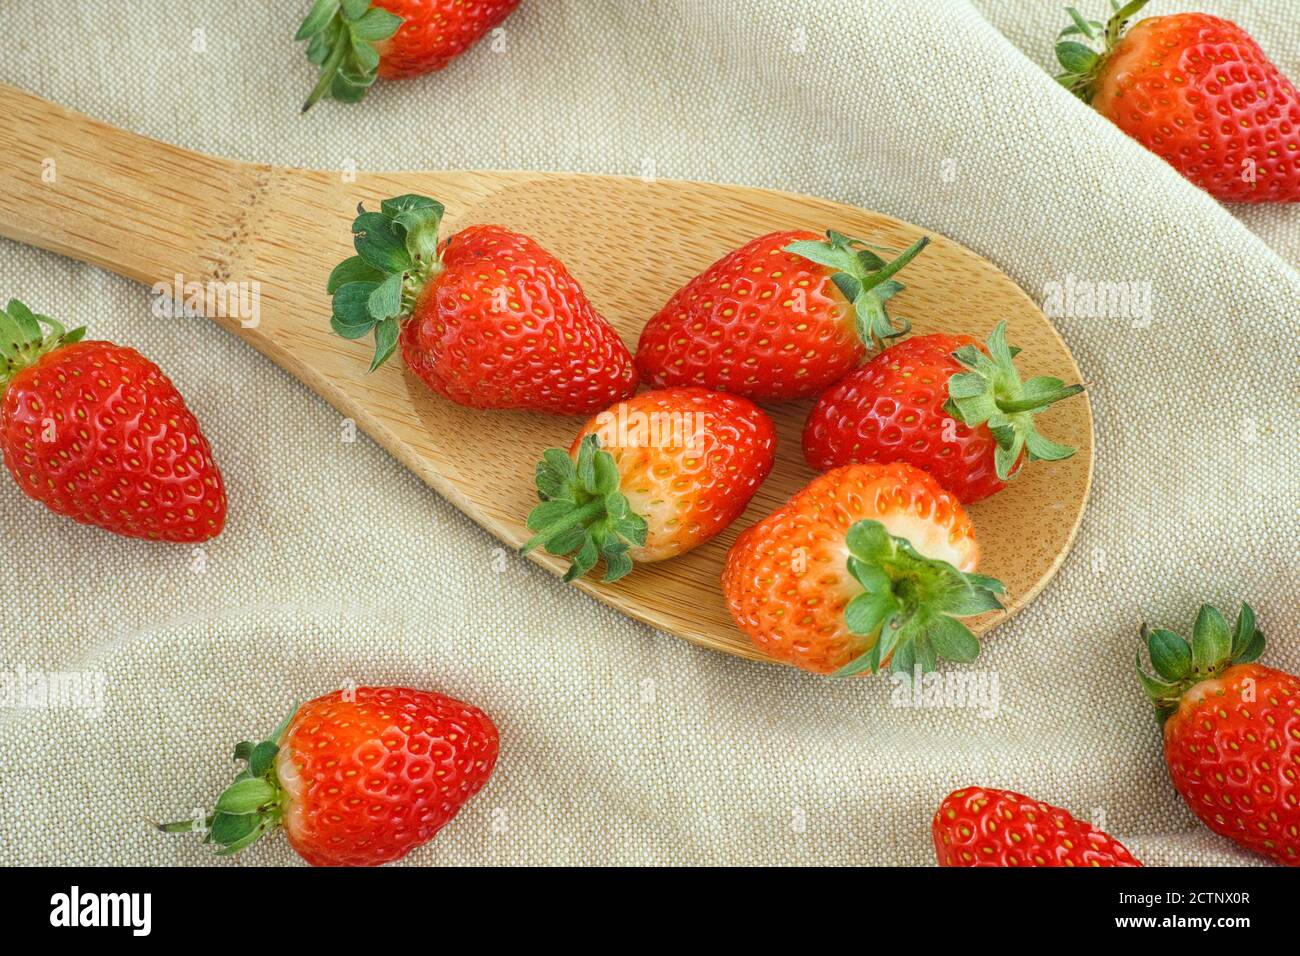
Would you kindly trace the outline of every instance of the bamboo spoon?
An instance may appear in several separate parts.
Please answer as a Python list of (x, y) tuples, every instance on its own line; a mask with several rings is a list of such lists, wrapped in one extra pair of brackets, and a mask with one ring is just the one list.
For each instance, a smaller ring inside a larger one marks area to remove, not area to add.
[[(0, 84), (0, 175), (0, 235), (103, 267), (141, 282), (259, 283), (260, 323), (247, 327), (237, 315), (213, 319), (313, 389), (445, 497), (510, 547), (528, 539), (523, 520), (535, 500), (531, 473), (543, 447), (568, 444), (580, 420), (463, 409), (431, 393), (397, 361), (367, 375), (371, 346), (364, 340), (349, 343), (331, 334), (326, 279), (333, 265), (351, 253), (350, 225), (358, 205), (405, 193), (431, 195), (446, 204), (445, 236), (471, 223), (495, 222), (531, 235), (566, 263), (596, 306), (633, 348), (642, 324), (674, 290), (725, 252), (765, 232), (788, 228), (833, 229), (901, 250), (924, 231), (887, 216), (816, 198), (746, 187), (558, 173), (437, 171), (359, 174), (289, 169), (217, 159), (146, 139)], [(1007, 609), (969, 622), (979, 634), (1035, 597), (1059, 566), (1077, 531), (1090, 484), (1093, 452), (1091, 410), (1086, 396), (1051, 408), (1041, 416), (1045, 433), (1079, 449), (1072, 459), (1027, 467), (1006, 490), (971, 508), (985, 557), (979, 570), (1007, 584)], [(769, 407), (781, 436), (777, 466), (742, 518), (720, 537), (680, 559), (641, 567), (614, 586), (583, 578), (575, 586), (637, 619), (713, 649), (762, 660), (730, 620), (717, 585), (724, 557), (738, 532), (777, 506), (814, 476), (801, 459), (800, 433), (809, 402)], [(1080, 373), (1059, 335), (1030, 299), (998, 268), (957, 243), (930, 232), (934, 241), (907, 269), (906, 290), (891, 303), (893, 313), (911, 320), (917, 332), (964, 332), (983, 337), (1005, 318), (1010, 341), (1024, 348), (1021, 373), (1080, 381)], [(609, 249), (642, 250), (651, 268), (632, 270)], [(537, 552), (532, 557), (557, 573), (564, 563)]]

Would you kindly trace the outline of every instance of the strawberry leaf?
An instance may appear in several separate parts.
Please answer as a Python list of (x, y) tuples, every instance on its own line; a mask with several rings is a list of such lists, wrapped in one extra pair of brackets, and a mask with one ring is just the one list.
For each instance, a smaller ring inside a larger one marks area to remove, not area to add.
[(1139, 680), (1156, 709), (1158, 719), (1162, 722), (1177, 710), (1182, 694), (1204, 680), (1218, 678), (1229, 666), (1255, 661), (1264, 648), (1263, 635), (1256, 629), (1253, 609), (1243, 603), (1234, 632), (1230, 632), (1224, 617), (1217, 609), (1207, 604), (1199, 609), (1190, 642), (1170, 631), (1143, 627), (1142, 632), (1155, 676), (1144, 673), (1139, 650), (1136, 668)]
[(333, 295), (344, 285), (351, 282), (368, 281), (377, 283), (383, 279), (384, 273), (367, 262), (359, 255), (346, 259), (337, 265), (332, 271), (328, 281), (326, 290), (328, 294)]
[(605, 582), (615, 581), (631, 572), (633, 565), (628, 549), (645, 545), (649, 527), (643, 517), (634, 513), (620, 489), (621, 476), (613, 457), (601, 448), (598, 436), (590, 433), (580, 442), (576, 462), (563, 449), (551, 448), (545, 451), (535, 470), (535, 480), (540, 503), (528, 514), (526, 526), (536, 534), (520, 549), (523, 554), (540, 547), (554, 555), (570, 557), (571, 562), (563, 580), (571, 581), (588, 573), (602, 557), (605, 562)]
[(891, 534), (880, 521), (864, 520), (856, 522), (847, 531), (848, 571), (864, 590), (845, 605), (845, 625), (850, 631), (863, 636), (868, 643), (864, 651), (832, 675), (838, 677), (877, 671), (888, 662), (891, 670), (909, 672), (918, 665), (926, 672), (935, 668), (939, 657), (962, 662), (975, 659), (980, 645), (972, 632), (955, 618), (1001, 609), (1002, 582), (987, 576), (963, 572), (947, 562), (922, 556), (907, 539)]
[(1006, 342), (1005, 323), (999, 323), (988, 338), (985, 351), (970, 345), (961, 347), (952, 353), (954, 359), (970, 370), (949, 376), (948, 399), (944, 406), (949, 415), (972, 428), (986, 424), (998, 444), (995, 454), (995, 468), (1001, 481), (1010, 480), (1026, 450), (1030, 460), (1059, 460), (1073, 455), (1076, 449), (1050, 441), (1037, 432), (1033, 416), (1053, 404), (1083, 391), (1083, 385), (1066, 385), (1059, 379), (1043, 376), (1022, 383), (1013, 361), (1019, 350)]
[(404, 22), (403, 18), (366, 0), (317, 0), (295, 34), (295, 42), (308, 41), (307, 57), (320, 71), (317, 83), (301, 109), (305, 112), (326, 95), (343, 102), (356, 102), (362, 98), (377, 77), (380, 55), (377, 45), (392, 37)]
[(320, 34), (324, 31), (338, 11), (339, 5), (339, 0), (316, 0), (307, 16), (299, 27), (294, 37), (295, 41), (301, 41)]
[(393, 316), (378, 322), (375, 327), (375, 353), (368, 371), (373, 371), (385, 363), (395, 351), (398, 340), (400, 328), (397, 318)]
[(347, 340), (354, 340), (362, 338), (371, 333), (376, 323), (373, 319), (367, 319), (358, 325), (349, 325), (345, 320), (334, 314), (331, 318), (331, 328), (334, 333)]
[(1255, 635), (1256, 624), (1253, 609), (1245, 602), (1241, 607), (1233, 634), (1232, 653), (1234, 660), (1252, 643)]
[(380, 211), (367, 211), (361, 206), (352, 225), (356, 255), (344, 260), (332, 270), (326, 289), (333, 296), (331, 329), (345, 339), (359, 339), (373, 331), (376, 348), (370, 365), (371, 372), (386, 362), (396, 350), (402, 323), (409, 317), (425, 285), (443, 269), (437, 253), (437, 232), (443, 209), (441, 204), (427, 197), (409, 194), (382, 201)]
[(235, 783), (224, 791), (217, 800), (216, 808), (220, 813), (237, 814), (251, 814), (276, 797), (277, 789), (264, 779), (250, 778)]
[(352, 23), (351, 29), (353, 41), (378, 41), (387, 39), (396, 33), (404, 21), (401, 17), (381, 8), (372, 7)]
[(341, 325), (353, 327), (364, 326), (368, 328), (378, 320), (370, 311), (370, 301), (379, 284), (371, 281), (360, 281), (346, 284), (337, 291), (332, 302), (333, 314)]
[(1257, 660), (1264, 648), (1265, 638), (1261, 631), (1255, 630), (1250, 640), (1242, 651), (1234, 656), (1234, 663), (1249, 663)]
[(220, 845), (226, 845), (239, 842), (256, 830), (261, 822), (259, 816), (253, 813), (243, 814), (218, 813), (212, 819), (205, 842)]
[(971, 662), (978, 656), (980, 645), (974, 634), (963, 624), (951, 616), (941, 615), (931, 620), (926, 629), (926, 636), (933, 646), (937, 656), (949, 660), (961, 662)]
[(1162, 629), (1152, 629), (1147, 635), (1148, 652), (1153, 667), (1159, 677), (1166, 682), (1176, 682), (1188, 676), (1192, 668), (1192, 657), (1191, 650), (1182, 638), (1170, 631)]
[(370, 315), (380, 321), (396, 316), (400, 313), (402, 301), (403, 275), (398, 272), (389, 276), (374, 289), (367, 300), (366, 307)]
[(1074, 41), (1062, 41), (1056, 44), (1055, 50), (1058, 60), (1064, 69), (1072, 73), (1082, 74), (1091, 70), (1096, 64), (1100, 56), (1093, 50), (1084, 44)]
[(881, 347), (888, 341), (910, 331), (911, 324), (901, 319), (902, 326), (895, 326), (885, 307), (885, 302), (904, 288), (892, 277), (911, 261), (930, 241), (923, 236), (891, 261), (886, 261), (861, 240), (848, 237), (829, 229), (826, 240), (799, 240), (786, 245), (785, 250), (830, 270), (830, 279), (840, 293), (854, 309), (858, 335), (868, 348)]
[(272, 764), (279, 752), (279, 748), (276, 742), (272, 740), (266, 740), (254, 745), (247, 759), (249, 772), (255, 776), (261, 777), (271, 769)]
[(4, 310), (0, 310), (0, 395), (18, 372), (34, 363), (44, 355), (80, 340), (85, 332), (84, 326), (67, 332), (63, 326), (48, 316), (37, 314), (17, 299), (11, 299)]
[(900, 610), (900, 605), (891, 590), (875, 593), (865, 592), (852, 599), (845, 608), (845, 623), (851, 631), (861, 634), (870, 634), (878, 632), (886, 620)]
[(366, 213), (362, 212), (354, 221), (352, 229), (354, 234), (354, 245), (358, 254), (370, 265), (386, 274), (403, 271), (411, 267), (413, 261), (405, 246), (402, 238), (397, 235), (392, 219), (379, 212)]
[(1226, 622), (1221, 613), (1212, 606), (1206, 604), (1201, 606), (1193, 628), (1191, 648), (1193, 667), (1199, 674), (1211, 674), (1231, 657), (1232, 639)]

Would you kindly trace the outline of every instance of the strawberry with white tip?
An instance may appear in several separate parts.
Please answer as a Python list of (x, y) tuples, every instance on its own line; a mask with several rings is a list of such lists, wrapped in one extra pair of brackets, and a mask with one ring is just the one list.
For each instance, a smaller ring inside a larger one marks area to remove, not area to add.
[(547, 449), (535, 472), (540, 503), (528, 516), (527, 525), (537, 535), (523, 547), (525, 552), (541, 546), (550, 553), (573, 558), (564, 580), (582, 576), (600, 560), (605, 561), (605, 581), (616, 581), (631, 571), (634, 563), (657, 562), (680, 555), (710, 540), (740, 516), (775, 462), (775, 428), (768, 416), (748, 399), (697, 388), (674, 388), (644, 393), (615, 405), (588, 422), (568, 449)]

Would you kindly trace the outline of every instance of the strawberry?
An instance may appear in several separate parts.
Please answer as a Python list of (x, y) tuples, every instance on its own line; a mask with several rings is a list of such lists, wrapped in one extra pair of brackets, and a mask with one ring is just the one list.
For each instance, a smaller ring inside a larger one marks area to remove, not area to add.
[(614, 406), (589, 421), (568, 449), (548, 448), (536, 469), (536, 485), (541, 502), (529, 515), (527, 525), (537, 535), (523, 547), (525, 553), (541, 545), (552, 554), (574, 556), (565, 581), (582, 576), (603, 558), (608, 582), (630, 573), (634, 562), (654, 562), (677, 556), (711, 539), (739, 517), (773, 466), (776, 440), (773, 422), (747, 399), (692, 387), (649, 391)]
[(1224, 202), (1300, 202), (1300, 94), (1242, 28), (1227, 20), (1201, 13), (1186, 13), (1142, 19), (1125, 35), (1126, 22), (1145, 5), (1146, 0), (1133, 0), (1115, 12), (1105, 26), (1068, 10), (1075, 23), (1061, 34), (1104, 40), (1102, 53), (1076, 40), (1059, 40), (1056, 53), (1065, 71), (1056, 79), (1148, 149), (1164, 158), (1187, 179)]
[(933, 818), (932, 831), (938, 864), (942, 867), (1005, 866), (1051, 867), (1137, 867), (1141, 865), (1120, 842), (1064, 810), (1011, 791), (979, 787), (959, 788), (944, 799)]
[(1006, 344), (1004, 324), (998, 324), (984, 347), (970, 336), (933, 334), (909, 338), (888, 348), (824, 392), (808, 416), (803, 435), (804, 456), (814, 469), (824, 470), (860, 461), (903, 461), (928, 472), (963, 503), (975, 502), (999, 490), (1016, 474), (1024, 458), (1054, 460), (1070, 457), (1075, 449), (1048, 441), (1036, 431), (1033, 419), (1038, 411), (1083, 389), (1080, 385), (1065, 386), (1059, 379), (1040, 377), (1022, 383), (1012, 361), (1019, 350)]
[(316, 0), (294, 37), (296, 41), (308, 40), (307, 58), (320, 69), (320, 79), (303, 107), (304, 112), (325, 96), (344, 102), (360, 101), (377, 78), (392, 79), (413, 77), (440, 70), (497, 26), (514, 10), (521, 0)]
[(360, 687), (349, 693), (336, 691), (301, 705), (271, 737), (259, 743), (241, 742), (233, 755), (247, 765), (215, 802), (214, 812), (203, 819), (159, 825), (165, 833), (201, 831), (223, 856), (246, 848), (277, 827), (284, 826), (290, 845), (313, 866), (372, 866), (398, 859), (433, 838), (488, 781), (498, 756), (498, 731), (482, 710), (438, 693), (398, 687)]
[(813, 396), (861, 363), (870, 345), (904, 333), (893, 326), (884, 303), (904, 287), (892, 278), (929, 242), (924, 237), (888, 263), (863, 242), (831, 231), (823, 241), (814, 233), (797, 230), (767, 234), (724, 256), (680, 289), (644, 326), (636, 353), (637, 367), (646, 381), (655, 387), (696, 385), (743, 395), (756, 401), (779, 401)]
[(972, 661), (980, 650), (977, 638), (955, 618), (1000, 609), (1001, 581), (974, 573), (979, 553), (973, 525), (958, 501), (925, 473), (905, 463), (848, 465), (818, 477), (772, 514), (742, 533), (729, 553), (721, 582), (732, 618), (760, 650), (772, 657), (815, 672), (845, 676), (884, 668), (906, 675), (934, 670), (937, 658)]
[(472, 225), (439, 244), (437, 234), (444, 207), (428, 197), (409, 195), (383, 201), (380, 212), (360, 211), (352, 226), (357, 254), (334, 268), (326, 288), (333, 297), (332, 329), (344, 338), (357, 339), (373, 331), (377, 343), (371, 371), (387, 361), (399, 343), (407, 365), (435, 392), (457, 403), (475, 408), (528, 409), (563, 415), (591, 414), (635, 392), (637, 378), (630, 354), (614, 329), (596, 312), (564, 265), (529, 238), (496, 225)]
[(83, 341), (84, 327), (69, 332), (48, 316), (36, 315), (18, 300), (11, 300), (0, 316), (0, 446), (7, 469), (24, 492), (57, 513), (120, 535), (176, 542), (199, 543), (218, 536), (224, 526), (227, 504), (221, 475), (198, 424), (173, 384), (156, 365), (132, 349), (102, 341)]
[(1253, 609), (1243, 604), (1232, 632), (1220, 612), (1207, 604), (1200, 607), (1190, 643), (1168, 630), (1143, 628), (1154, 676), (1137, 672), (1163, 726), (1164, 756), (1174, 786), (1193, 812), (1213, 831), (1284, 864), (1300, 867), (1300, 678), (1253, 663), (1264, 649), (1264, 637), (1256, 628)]

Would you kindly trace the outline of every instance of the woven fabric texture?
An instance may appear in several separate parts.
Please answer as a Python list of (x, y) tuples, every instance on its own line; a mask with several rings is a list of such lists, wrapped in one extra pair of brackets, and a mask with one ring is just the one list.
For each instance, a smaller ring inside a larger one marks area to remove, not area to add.
[[(479, 704), (499, 722), (504, 742), (495, 778), (436, 840), (408, 856), (407, 864), (931, 864), (930, 815), (948, 791), (970, 782), (1014, 788), (1097, 819), (1149, 864), (1245, 864), (1259, 861), (1199, 826), (1167, 782), (1154, 721), (1131, 671), (1140, 620), (1186, 629), (1203, 600), (1231, 609), (1248, 599), (1272, 640), (1266, 663), (1300, 671), (1297, 600), (1300, 208), (1224, 208), (1053, 83), (1050, 52), (1064, 12), (1043, 0), (804, 0), (526, 0), (498, 35), (435, 76), (377, 87), (362, 108), (325, 104), (297, 114), (313, 75), (292, 35), (307, 1), (179, 0), (165, 5), (93, 0), (52, 7), (42, 0), (9, 0), (0, 79), (129, 130), (219, 156), (319, 168), (520, 168), (656, 175), (784, 188), (872, 208), (956, 238), (999, 265), (1036, 299), (1066, 278), (1143, 283), (1152, 304), (1148, 317), (1065, 315), (1055, 320), (1089, 381), (1096, 422), (1096, 480), (1080, 534), (1059, 575), (1025, 611), (990, 636), (977, 667), (999, 676), (999, 712), (895, 708), (886, 680), (839, 682), (708, 652), (624, 618), (513, 556), (364, 437), (346, 443), (340, 415), (249, 348), (205, 321), (154, 319), (147, 288), (45, 252), (0, 242), (0, 294), (145, 351), (170, 373), (203, 423), (227, 479), (232, 520), (204, 553), (116, 538), (54, 517), (0, 481), (0, 531), (7, 588), (0, 671), (103, 673), (102, 711), (8, 708), (0, 712), (0, 863), (220, 864), (192, 838), (156, 835), (144, 820), (187, 815), (228, 783), (233, 742), (272, 729), (295, 703), (350, 682), (432, 687)], [(1294, 0), (1153, 0), (1149, 15), (1207, 6), (1249, 28), (1287, 74), (1300, 79), (1300, 24)], [(243, 852), (237, 864), (298, 862), (279, 835)]]

